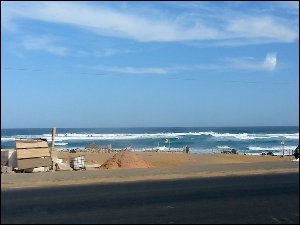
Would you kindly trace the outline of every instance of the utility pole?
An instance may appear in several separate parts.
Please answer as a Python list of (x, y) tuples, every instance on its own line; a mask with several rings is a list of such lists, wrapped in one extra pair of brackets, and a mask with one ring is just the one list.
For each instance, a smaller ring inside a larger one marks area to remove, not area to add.
[(55, 170), (55, 164), (57, 160), (58, 156), (57, 158), (57, 154), (54, 147), (56, 132), (56, 128), (54, 128), (56, 127), (52, 128), (52, 143), (51, 148), (51, 152), (50, 156), (51, 154), (52, 164), (52, 169)]
[(56, 133), (56, 128), (54, 128), (56, 127), (52, 128), (52, 148), (54, 148), (55, 137)]

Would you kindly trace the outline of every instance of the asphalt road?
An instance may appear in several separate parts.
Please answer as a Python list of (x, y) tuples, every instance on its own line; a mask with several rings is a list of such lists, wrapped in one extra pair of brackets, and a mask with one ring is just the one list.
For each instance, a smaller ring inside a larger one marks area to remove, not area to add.
[(254, 223), (268, 223), (299, 224), (299, 173), (290, 173), (288, 174), (264, 175), (233, 177), (188, 179), (161, 181), (120, 183), (116, 184), (64, 186), (48, 188), (36, 188), (5, 190), (1, 190), (1, 223), (69, 223), (125, 223), (129, 224), (150, 223), (217, 223), (221, 224)]

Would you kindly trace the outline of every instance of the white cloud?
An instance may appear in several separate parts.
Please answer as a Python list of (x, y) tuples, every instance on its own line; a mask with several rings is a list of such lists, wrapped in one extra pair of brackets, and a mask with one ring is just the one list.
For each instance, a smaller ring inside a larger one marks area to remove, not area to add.
[(125, 54), (133, 52), (134, 51), (129, 49), (111, 48), (106, 48), (94, 50), (75, 50), (70, 48), (68, 49), (68, 53), (70, 56), (85, 57), (107, 57), (119, 54)]
[(277, 62), (277, 58), (275, 53), (268, 53), (265, 58), (264, 60), (260, 60), (253, 58), (249, 57), (239, 58), (228, 58), (224, 61), (226, 61), (226, 66), (233, 69), (243, 70), (252, 71), (274, 71), (276, 68)]
[[(231, 58), (227, 58), (223, 60), (216, 62), (212, 64), (206, 64), (184, 65), (177, 65), (161, 67), (133, 67), (129, 66), (125, 67), (115, 67), (101, 66), (87, 67), (90, 69), (96, 70), (104, 72), (108, 72), (126, 74), (139, 74), (162, 75), (189, 72), (213, 71), (222, 71), (226, 70), (230, 71), (232, 70), (247, 71), (268, 71), (270, 72), (276, 69), (277, 62), (277, 58), (275, 53), (268, 53), (264, 60), (259, 60), (255, 58), (251, 57)], [(86, 65), (82, 67), (87, 68)]]
[[(290, 18), (276, 17), (271, 15), (243, 14), (242, 12), (232, 11), (223, 12), (218, 9), (209, 11), (209, 19), (207, 19), (207, 12), (202, 14), (201, 9), (197, 11), (185, 11), (175, 14), (171, 12), (161, 11), (157, 11), (145, 14), (128, 10), (122, 10), (122, 7), (118, 8), (114, 8), (98, 4), (92, 5), (81, 2), (26, 2), (28, 3), (7, 4), (1, 17), (6, 25), (8, 26), (19, 19), (30, 19), (74, 26), (80, 29), (86, 29), (100, 35), (131, 39), (142, 42), (157, 41), (161, 42), (184, 41), (219, 41), (219, 43), (238, 38), (241, 44), (245, 40), (245, 45), (255, 39), (255, 43), (292, 42), (298, 39), (298, 21), (291, 20)], [(129, 4), (126, 4), (126, 8), (130, 8)]]
[(132, 52), (132, 50), (127, 49), (123, 49), (109, 48), (105, 48), (101, 50), (96, 50), (92, 52), (92, 55), (98, 57), (103, 57), (110, 56), (118, 54), (123, 54)]
[(275, 70), (277, 62), (277, 59), (276, 54), (272, 53), (271, 53), (267, 54), (267, 55), (263, 64), (264, 68), (266, 68), (266, 69), (271, 71)]
[(56, 44), (56, 39), (52, 37), (46, 36), (38, 36), (40, 37), (34, 36), (26, 36), (22, 42), (22, 46), (27, 50), (41, 51), (45, 51), (49, 53), (54, 55), (63, 56), (67, 54), (67, 48), (58, 44)]
[(90, 67), (91, 66), (82, 66), (82, 67), (104, 72), (108, 72), (126, 74), (132, 74), (159, 75), (174, 74), (184, 72), (203, 71), (224, 69), (226, 65), (216, 64), (198, 64), (194, 65), (176, 65), (161, 67), (134, 67), (130, 66), (124, 67), (114, 67), (102, 66), (102, 65)]
[(21, 38), (21, 47), (26, 50), (35, 51), (41, 51), (49, 53), (53, 55), (61, 56), (65, 56), (88, 57), (106, 57), (118, 54), (124, 54), (132, 52), (132, 50), (128, 49), (105, 48), (96, 50), (77, 50), (73, 48), (69, 47), (65, 47), (64, 45), (58, 43), (62, 41), (62, 40), (57, 37), (49, 35), (48, 36), (44, 35), (42, 36), (26, 36)]
[(292, 42), (297, 39), (298, 35), (289, 25), (288, 21), (280, 21), (270, 17), (259, 17), (257, 18), (247, 18), (236, 20), (231, 21), (228, 27), (228, 29), (231, 33), (236, 35), (236, 37), (243, 38), (263, 38), (267, 40), (271, 40), (280, 42), (281, 41), (288, 42)]

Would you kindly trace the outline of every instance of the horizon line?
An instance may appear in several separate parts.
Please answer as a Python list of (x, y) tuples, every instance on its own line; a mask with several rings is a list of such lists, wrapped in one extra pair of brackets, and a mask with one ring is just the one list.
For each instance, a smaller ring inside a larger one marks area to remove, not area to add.
[(54, 128), (59, 129), (113, 129), (132, 128), (233, 128), (252, 127), (299, 127), (299, 125), (249, 125), (251, 126), (244, 125), (240, 126), (152, 126), (126, 127), (30, 127), (10, 128), (1, 128), (1, 130), (6, 129), (50, 129)]

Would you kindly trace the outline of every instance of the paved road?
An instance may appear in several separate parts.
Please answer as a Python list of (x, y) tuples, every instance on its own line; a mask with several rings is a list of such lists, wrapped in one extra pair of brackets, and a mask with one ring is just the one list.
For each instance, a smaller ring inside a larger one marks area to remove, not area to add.
[(210, 178), (144, 182), (135, 182), (114, 184), (65, 186), (52, 188), (38, 188), (5, 190), (1, 190), (1, 223), (127, 223), (131, 224), (146, 223), (242, 223), (270, 223), (299, 224), (299, 173), (290, 173), (288, 174), (264, 175), (233, 177)]

